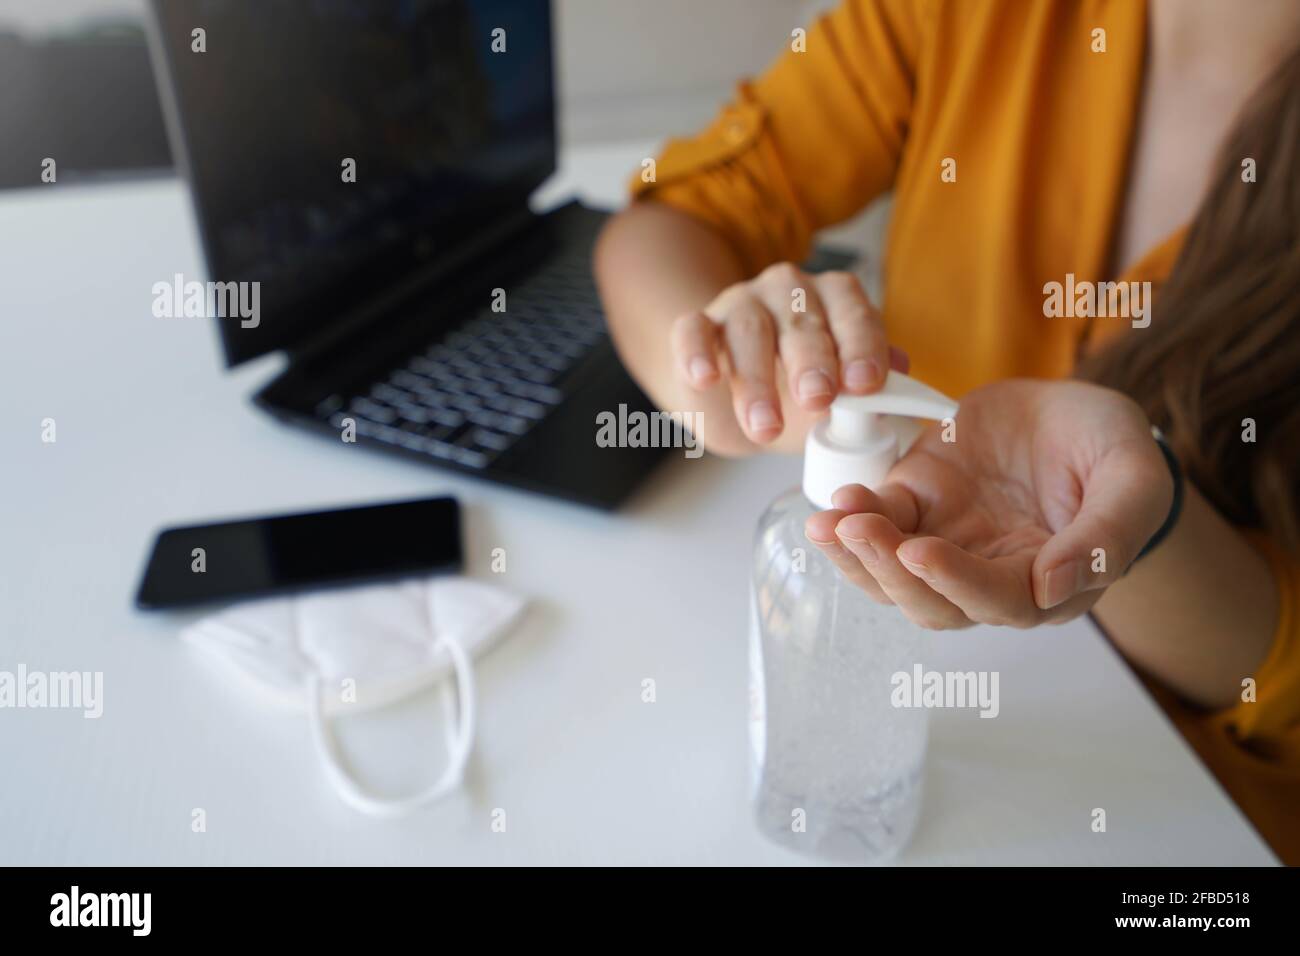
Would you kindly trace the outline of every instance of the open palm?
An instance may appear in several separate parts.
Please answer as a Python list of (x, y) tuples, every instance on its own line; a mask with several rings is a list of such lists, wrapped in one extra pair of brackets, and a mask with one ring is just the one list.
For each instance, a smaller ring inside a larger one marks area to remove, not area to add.
[(1023, 627), (1071, 618), (1087, 610), (1126, 569), (1165, 519), (1172, 499), (1172, 480), (1141, 409), (1120, 393), (1083, 383), (1012, 380), (984, 386), (962, 400), (954, 434), (928, 429), (874, 492), (856, 485), (839, 489), (832, 509), (809, 518), (807, 535), (847, 576), (879, 601), (896, 604), (919, 625), (937, 629), (967, 626), (975, 622)]

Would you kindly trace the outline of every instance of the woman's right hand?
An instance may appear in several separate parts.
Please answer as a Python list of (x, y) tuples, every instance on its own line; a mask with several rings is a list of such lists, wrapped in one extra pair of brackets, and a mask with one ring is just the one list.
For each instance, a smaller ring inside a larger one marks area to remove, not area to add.
[(905, 372), (906, 356), (888, 345), (881, 318), (856, 277), (848, 272), (807, 273), (787, 262), (770, 266), (755, 278), (727, 287), (703, 310), (678, 317), (670, 333), (677, 372), (695, 391), (708, 391), (726, 378), (734, 412), (743, 433), (755, 444), (769, 444), (781, 434), (788, 419), (801, 409), (812, 417), (821, 415), (841, 390), (860, 395), (879, 390), (891, 366)]

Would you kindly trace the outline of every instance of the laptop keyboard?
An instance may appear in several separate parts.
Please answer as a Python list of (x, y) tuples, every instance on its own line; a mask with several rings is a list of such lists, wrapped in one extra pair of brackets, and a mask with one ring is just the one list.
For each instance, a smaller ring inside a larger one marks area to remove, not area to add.
[(472, 468), (484, 468), (515, 444), (565, 400), (570, 371), (607, 336), (586, 257), (580, 254), (560, 257), (507, 292), (507, 312), (494, 314), (488, 307), (349, 399), (331, 398), (317, 410), (338, 429), (351, 417), (360, 436), (399, 446)]

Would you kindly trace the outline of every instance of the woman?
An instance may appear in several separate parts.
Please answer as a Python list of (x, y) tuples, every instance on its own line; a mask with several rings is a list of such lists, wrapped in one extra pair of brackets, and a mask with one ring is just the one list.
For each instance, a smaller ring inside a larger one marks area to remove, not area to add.
[[(610, 223), (597, 246), (596, 269), (616, 343), (633, 374), (662, 407), (703, 411), (705, 444), (722, 455), (797, 449), (837, 392), (875, 391), (892, 363), (962, 400), (956, 443), (925, 435), (877, 493), (850, 486), (808, 524), (808, 536), (860, 587), (928, 628), (1061, 621), (1091, 610), (1281, 858), (1300, 864), (1300, 480), (1300, 12), (1293, 0), (1260, 0), (1246, 8), (1219, 0), (1117, 0), (959, 3), (946, 0), (848, 0), (814, 26), (697, 137), (672, 142), (633, 188), (640, 200)], [(850, 217), (887, 189), (894, 191), (882, 315), (851, 276), (799, 271), (815, 231)], [(1163, 428), (1174, 461), (1151, 439), (1150, 424)]]

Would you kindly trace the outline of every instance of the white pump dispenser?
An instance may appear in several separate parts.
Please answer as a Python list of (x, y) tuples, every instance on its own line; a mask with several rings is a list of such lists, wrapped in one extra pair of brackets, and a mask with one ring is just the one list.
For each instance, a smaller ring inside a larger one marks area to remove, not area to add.
[(842, 395), (832, 402), (829, 416), (810, 430), (806, 441), (803, 484), (804, 495), (813, 504), (822, 509), (830, 508), (832, 494), (843, 485), (856, 483), (872, 488), (882, 482), (890, 469), (909, 448), (921, 431), (912, 419), (944, 420), (956, 416), (958, 404), (940, 392), (902, 373), (890, 371), (883, 388), (875, 394), (863, 396)]
[(898, 674), (912, 675), (927, 646), (922, 632), (894, 607), (877, 604), (806, 539), (806, 522), (818, 510), (830, 508), (832, 494), (847, 483), (878, 487), (920, 433), (919, 418), (944, 420), (958, 413), (953, 400), (905, 375), (890, 371), (883, 390), (870, 396), (841, 396), (832, 403), (831, 414), (808, 435), (802, 488), (790, 489), (775, 500), (760, 520), (754, 546), (750, 643), (751, 691), (750, 706), (753, 800), (758, 828), (771, 839), (802, 852), (854, 861), (880, 860), (900, 851), (918, 821), (927, 735), (927, 710), (895, 705), (892, 693)]

